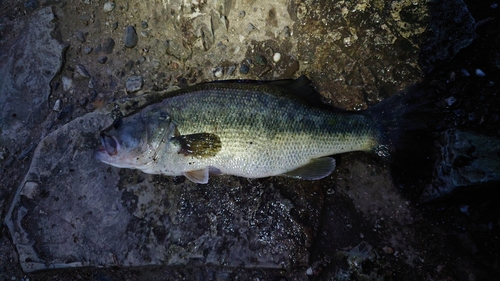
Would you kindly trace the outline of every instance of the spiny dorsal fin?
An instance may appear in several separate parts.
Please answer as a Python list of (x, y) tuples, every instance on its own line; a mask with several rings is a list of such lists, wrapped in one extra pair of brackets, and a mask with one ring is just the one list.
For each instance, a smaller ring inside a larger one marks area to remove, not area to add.
[(285, 176), (307, 180), (315, 180), (323, 178), (331, 174), (335, 168), (335, 159), (330, 157), (321, 158), (313, 159), (307, 164), (303, 166), (289, 172), (282, 174)]
[(180, 145), (180, 149), (178, 153), (187, 156), (192, 156), (200, 158), (214, 156), (221, 150), (221, 143), (220, 139), (217, 135), (208, 133), (196, 133), (198, 134), (182, 135), (173, 137), (172, 139), (178, 141)]
[(186, 177), (190, 180), (195, 183), (203, 184), (207, 184), (208, 183), (209, 175), (209, 168), (207, 167), (203, 169), (190, 171), (184, 172), (184, 176)]
[(326, 104), (322, 101), (323, 97), (317, 92), (312, 83), (305, 75), (303, 75), (296, 79), (286, 79), (266, 81), (252, 80), (225, 80), (215, 81), (199, 85), (199, 87), (208, 87), (216, 85), (242, 89), (250, 89), (252, 85), (263, 88), (257, 89), (270, 94), (286, 97), (294, 101), (310, 106), (332, 110), (337, 110), (332, 106)]

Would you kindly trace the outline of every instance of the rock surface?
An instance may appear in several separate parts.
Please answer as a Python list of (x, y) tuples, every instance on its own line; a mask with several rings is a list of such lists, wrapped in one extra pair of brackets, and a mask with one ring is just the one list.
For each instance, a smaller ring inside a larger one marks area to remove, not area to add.
[[(438, 134), (453, 126), (481, 137), (499, 138), (498, 70), (500, 34), (495, 24), (496, 12), (487, 2), (460, 1), (361, 0), (351, 1), (193, 1), (117, 1), (112, 9), (104, 9), (105, 1), (15, 1), (0, 2), (0, 164), (0, 216), (6, 221), (0, 227), (0, 278), (22, 280), (284, 280), (368, 280), (372, 279), (437, 280), (464, 280), (498, 276), (499, 199), (494, 184), (469, 191), (467, 184), (477, 182), (478, 176), (461, 182), (466, 195), (457, 199), (415, 204), (402, 186), (393, 184), (386, 163), (363, 152), (336, 156), (338, 167), (332, 175), (320, 181), (306, 182), (277, 178), (250, 180), (226, 176), (213, 178), (208, 186), (196, 186), (183, 179), (146, 175), (136, 171), (116, 169), (95, 161), (91, 153), (99, 144), (99, 130), (118, 117), (168, 95), (156, 90), (184, 86), (215, 79), (276, 79), (308, 75), (327, 102), (345, 109), (364, 109), (422, 79), (432, 96), (429, 101), (441, 115), (435, 118)], [(142, 76), (141, 90), (128, 97), (127, 78)], [(474, 153), (453, 147), (454, 163), (466, 156), (482, 167)], [(87, 268), (26, 273), (34, 269), (88, 266)], [(420, 192), (421, 181), (406, 183)], [(456, 182), (449, 180), (445, 187), (453, 187)], [(477, 68), (487, 75), (475, 76)], [(135, 31), (125, 37), (127, 27)], [(447, 137), (453, 145), (454, 133)], [(144, 268), (138, 265), (158, 265)]]

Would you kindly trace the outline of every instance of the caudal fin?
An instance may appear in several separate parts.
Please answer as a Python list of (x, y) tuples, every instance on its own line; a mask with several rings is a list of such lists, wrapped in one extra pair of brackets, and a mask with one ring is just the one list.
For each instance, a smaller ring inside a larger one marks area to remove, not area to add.
[(418, 85), (414, 85), (370, 108), (367, 112), (375, 121), (380, 127), (380, 143), (375, 152), (388, 160), (393, 178), (396, 184), (401, 187), (406, 195), (412, 198), (416, 198), (419, 196), (424, 183), (431, 176), (433, 159), (433, 141), (429, 126), (432, 116), (432, 104), (431, 99), (426, 91)]

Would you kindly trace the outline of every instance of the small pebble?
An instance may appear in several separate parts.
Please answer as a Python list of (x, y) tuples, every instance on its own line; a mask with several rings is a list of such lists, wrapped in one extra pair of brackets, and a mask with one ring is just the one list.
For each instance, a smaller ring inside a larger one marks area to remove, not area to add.
[(60, 109), (61, 100), (59, 98), (58, 101), (57, 99), (54, 105), (53, 108), (54, 111), (59, 111)]
[(445, 100), (448, 106), (450, 106), (454, 104), (457, 100), (456, 98), (452, 96), (453, 97), (450, 97), (446, 99)]
[(141, 24), (141, 27), (144, 28), (148, 28), (148, 23), (145, 21), (144, 20)]
[(142, 88), (143, 84), (143, 80), (142, 76), (133, 76), (126, 79), (126, 90), (129, 92), (134, 92), (138, 91)]
[(65, 107), (61, 110), (61, 111), (57, 117), (58, 120), (63, 119), (67, 117), (73, 112), (74, 107), (73, 105), (69, 105)]
[(115, 6), (116, 6), (114, 2), (107, 2), (104, 4), (103, 11), (106, 12), (112, 12), (110, 11), (114, 10)]
[(84, 53), (87, 54), (91, 53), (93, 49), (92, 47), (85, 47), (84, 49)]
[(307, 267), (306, 274), (306, 275), (310, 275), (309, 276), (313, 275), (313, 270), (310, 266), (308, 269)]
[(106, 57), (108, 56), (102, 56), (98, 58), (97, 61), (97, 62), (101, 64), (105, 64), (106, 63), (108, 58)]
[(292, 33), (291, 29), (289, 28), (291, 27), (285, 26), (284, 29), (284, 36), (287, 37), (291, 37)]
[(249, 71), (249, 66), (245, 64), (244, 64), (240, 66), (239, 71), (242, 74), (247, 74)]
[(279, 62), (281, 58), (281, 54), (279, 53), (275, 53), (273, 56), (273, 60), (275, 63)]
[(232, 65), (228, 67), (226, 72), (226, 76), (231, 76), (234, 72), (236, 68), (236, 66)]
[(111, 26), (112, 30), (116, 30), (118, 27), (118, 22), (114, 22)]
[(385, 246), (381, 249), (385, 252), (384, 253), (389, 255), (394, 253), (394, 252), (393, 248), (386, 246)]
[(79, 100), (79, 104), (81, 107), (85, 107), (88, 103), (89, 99), (86, 97), (84, 98), (83, 98)]
[(214, 69), (213, 73), (216, 78), (218, 78), (222, 77), (223, 73), (223, 67), (218, 67)]
[(497, 3), (493, 3), (493, 5), (492, 3), (490, 7), (493, 9), (495, 9), (499, 6), (498, 5)]
[(126, 27), (124, 39), (125, 45), (128, 48), (132, 48), (136, 46), (138, 42), (138, 37), (136, 31), (134, 27), (129, 25), (129, 26)]
[(460, 206), (460, 211), (463, 213), (467, 214), (469, 211), (469, 206), (467, 205), (464, 205)]
[(465, 69), (461, 69), (461, 73), (466, 77), (469, 77), (470, 75), (470, 73)]
[(259, 54), (259, 55), (256, 56), (255, 60), (255, 64), (260, 65), (262, 66), (267, 64), (267, 60), (265, 56)]
[(85, 34), (81, 31), (79, 30), (75, 32), (75, 35), (77, 39), (81, 42), (85, 42), (86, 38), (85, 39)]
[(484, 77), (487, 75), (480, 69), (476, 69), (475, 72), (476, 76), (480, 77)]
[(62, 79), (63, 89), (65, 91), (67, 91), (71, 89), (73, 84), (72, 84), (73, 82), (71, 78), (64, 76), (62, 76), (61, 81)]
[(105, 39), (104, 40), (102, 44), (102, 51), (107, 54), (111, 54), (113, 51), (114, 45), (115, 47), (115, 41), (111, 38), (109, 37)]
[(245, 11), (240, 11), (238, 15), (239, 18), (241, 19), (245, 17), (246, 13)]
[(85, 67), (86, 66), (80, 65), (82, 64), (77, 64), (75, 68), (74, 78), (77, 79), (89, 79), (91, 76)]
[(141, 36), (146, 37), (150, 36), (149, 35), (148, 31), (141, 31)]

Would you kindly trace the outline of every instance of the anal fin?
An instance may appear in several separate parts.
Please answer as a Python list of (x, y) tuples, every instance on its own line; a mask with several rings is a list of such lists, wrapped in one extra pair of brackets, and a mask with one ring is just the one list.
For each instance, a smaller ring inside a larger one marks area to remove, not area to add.
[(301, 179), (308, 180), (315, 180), (323, 178), (331, 174), (335, 168), (335, 159), (330, 157), (320, 158), (312, 159), (309, 163), (305, 165), (283, 174), (285, 176)]

